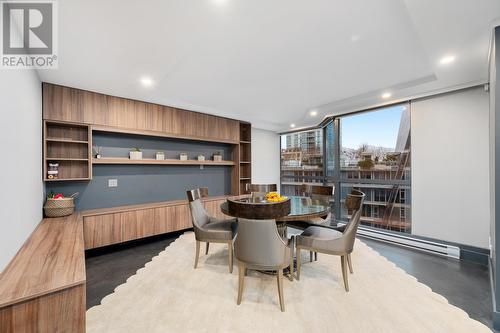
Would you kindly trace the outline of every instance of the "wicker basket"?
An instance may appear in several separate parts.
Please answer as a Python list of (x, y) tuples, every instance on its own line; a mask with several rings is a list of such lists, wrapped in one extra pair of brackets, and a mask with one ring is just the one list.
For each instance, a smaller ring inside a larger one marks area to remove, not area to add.
[(54, 199), (48, 198), (44, 206), (45, 217), (60, 217), (67, 216), (73, 214), (75, 206), (74, 201), (75, 194), (74, 196), (58, 199)]

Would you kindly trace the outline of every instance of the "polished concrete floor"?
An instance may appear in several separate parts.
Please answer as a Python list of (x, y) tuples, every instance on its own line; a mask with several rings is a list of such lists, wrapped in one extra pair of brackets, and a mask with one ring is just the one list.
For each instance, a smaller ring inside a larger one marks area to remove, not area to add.
[[(396, 265), (415, 277), (421, 282), (427, 285), (434, 291), (446, 297), (451, 304), (461, 308), (469, 314), (471, 318), (477, 320), (492, 328), (491, 313), (492, 309), (488, 271), (487, 267), (477, 264), (450, 259), (368, 239), (361, 239), (367, 244)], [(87, 270), (87, 308), (98, 305), (103, 297), (112, 293), (117, 286), (126, 282), (127, 278), (133, 275), (155, 256), (176, 239), (179, 234), (170, 234), (142, 241), (87, 252), (86, 266)]]

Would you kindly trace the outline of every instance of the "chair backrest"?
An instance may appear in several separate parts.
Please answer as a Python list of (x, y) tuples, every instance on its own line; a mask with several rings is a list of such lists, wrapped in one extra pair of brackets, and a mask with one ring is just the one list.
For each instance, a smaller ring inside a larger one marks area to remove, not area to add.
[(200, 199), (196, 199), (196, 200), (190, 202), (189, 205), (191, 213), (192, 219), (193, 228), (194, 228), (196, 233), (196, 229), (202, 229), (205, 224), (209, 223), (210, 219), (210, 217), (206, 211)]
[(206, 197), (208, 197), (208, 188), (195, 188), (197, 189), (188, 190), (187, 193), (188, 198), (189, 202)]
[(346, 208), (354, 210), (348, 223), (343, 233), (342, 237), (345, 247), (347, 251), (352, 251), (354, 245), (356, 233), (360, 222), (363, 204), (365, 196), (363, 192), (357, 190), (353, 190), (350, 194), (347, 195), (345, 203)]
[(187, 193), (192, 220), (192, 223), (196, 238), (198, 239), (198, 234), (202, 231), (205, 224), (209, 223), (210, 217), (206, 211), (200, 199), (208, 196), (208, 188), (197, 188), (199, 189), (188, 190)]
[(275, 184), (247, 184), (246, 186), (246, 190), (251, 193), (252, 197), (263, 197), (266, 193), (271, 192), (276, 192), (277, 190), (277, 185)]
[(285, 257), (286, 251), (286, 245), (278, 232), (275, 220), (254, 220), (238, 218), (238, 232), (234, 243), (235, 251), (235, 257), (240, 261), (254, 268), (262, 267), (263, 270), (269, 267), (274, 267), (281, 266), (290, 260)]
[(300, 195), (313, 199), (319, 200), (323, 202), (324, 204), (329, 205), (331, 200), (333, 199), (334, 187), (332, 186), (327, 186), (307, 184), (302, 184), (299, 189)]

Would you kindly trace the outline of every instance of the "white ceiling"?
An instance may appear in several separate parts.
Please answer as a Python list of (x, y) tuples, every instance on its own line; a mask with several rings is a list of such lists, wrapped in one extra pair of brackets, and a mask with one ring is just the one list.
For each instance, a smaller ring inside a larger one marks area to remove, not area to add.
[[(40, 70), (40, 76), (44, 81), (249, 121), (256, 127), (276, 131), (289, 129), (291, 122), (300, 127), (318, 124), (325, 115), (343, 113), (382, 103), (381, 94), (390, 90), (393, 100), (448, 88), (481, 83), (487, 80), (489, 42), (492, 28), (500, 17), (500, 0), (315, 0), (311, 1), (297, 0), (152, 0), (146, 1), (100, 0), (66, 0), (58, 2), (59, 20), (59, 68), (55, 70)], [(140, 76), (149, 75), (157, 84), (147, 89), (139, 83)], [(440, 65), (440, 58), (451, 54), (455, 55), (456, 61), (446, 66)], [(308, 111), (318, 109), (318, 116), (311, 117)]]

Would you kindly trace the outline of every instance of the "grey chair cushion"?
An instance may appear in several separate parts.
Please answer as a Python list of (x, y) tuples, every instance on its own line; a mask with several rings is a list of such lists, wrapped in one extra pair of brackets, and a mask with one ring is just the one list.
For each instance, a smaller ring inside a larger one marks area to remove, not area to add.
[(338, 231), (329, 228), (313, 226), (311, 226), (304, 230), (301, 235), (297, 236), (296, 241), (297, 246), (316, 249), (320, 251), (331, 252), (336, 252), (344, 250), (344, 242), (342, 242), (342, 233)]
[(209, 223), (205, 224), (198, 232), (197, 238), (200, 240), (206, 239), (211, 240), (232, 240), (235, 234), (236, 230), (236, 220), (219, 220), (211, 218)]

